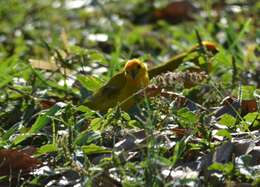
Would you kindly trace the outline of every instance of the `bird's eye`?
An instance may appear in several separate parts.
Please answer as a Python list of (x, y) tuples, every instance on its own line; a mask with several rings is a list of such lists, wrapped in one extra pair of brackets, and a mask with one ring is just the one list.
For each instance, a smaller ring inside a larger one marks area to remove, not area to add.
[(142, 67), (138, 64), (137, 67), (139, 69)]

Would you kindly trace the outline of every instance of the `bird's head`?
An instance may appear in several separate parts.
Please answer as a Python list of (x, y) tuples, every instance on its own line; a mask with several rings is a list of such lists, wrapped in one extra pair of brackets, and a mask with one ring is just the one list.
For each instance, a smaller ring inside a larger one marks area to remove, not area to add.
[(144, 63), (138, 59), (134, 59), (127, 61), (126, 65), (125, 63), (124, 71), (127, 79), (130, 80), (136, 81), (142, 79), (144, 75), (145, 76), (147, 72), (147, 68), (145, 63)]

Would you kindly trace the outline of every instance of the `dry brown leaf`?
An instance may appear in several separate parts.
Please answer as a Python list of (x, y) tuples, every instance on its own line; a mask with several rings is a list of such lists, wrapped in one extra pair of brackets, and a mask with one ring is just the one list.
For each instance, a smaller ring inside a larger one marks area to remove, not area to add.
[(256, 100), (242, 100), (240, 103), (235, 97), (229, 96), (225, 98), (224, 98), (221, 103), (222, 106), (218, 109), (215, 112), (215, 117), (218, 118), (225, 114), (228, 114), (234, 117), (237, 117), (238, 114), (240, 114), (243, 116), (249, 113), (258, 111), (257, 110), (257, 104)]
[(167, 21), (171, 23), (176, 23), (180, 22), (184, 20), (194, 20), (194, 17), (193, 19), (192, 15), (197, 9), (193, 6), (195, 5), (192, 4), (188, 1), (177, 1), (169, 4), (165, 7), (154, 12), (154, 15), (156, 19), (162, 19)]
[(57, 71), (59, 67), (55, 64), (55, 63), (43, 60), (35, 59), (29, 59), (29, 61), (33, 68), (52, 71)]
[(45, 99), (41, 99), (39, 102), (39, 104), (42, 109), (46, 109), (50, 108), (58, 102), (53, 99), (48, 99), (50, 100)]
[(64, 28), (61, 33), (60, 38), (66, 51), (70, 50), (69, 49), (69, 46), (68, 37), (66, 32)]
[(251, 100), (243, 100), (241, 103), (242, 115), (246, 115), (247, 113), (256, 112), (257, 110), (257, 103), (255, 99)]
[(22, 174), (26, 174), (30, 172), (41, 165), (41, 163), (38, 159), (31, 157), (28, 153), (27, 155), (26, 151), (15, 149), (3, 149), (1, 150), (0, 151), (0, 176), (6, 176), (4, 175), (10, 176), (8, 175), (16, 176)]
[(170, 130), (173, 131), (178, 138), (182, 138), (182, 137), (190, 132), (190, 130), (189, 129), (181, 128), (174, 128)]
[(163, 89), (159, 87), (154, 85), (150, 85), (152, 86), (148, 86), (144, 91), (144, 92), (141, 93), (142, 96), (153, 97), (154, 97), (159, 94), (160, 94), (162, 90)]
[(42, 60), (36, 59), (29, 59), (29, 61), (32, 67), (36, 69), (46, 70), (54, 72), (59, 70), (62, 74), (66, 74), (66, 75), (75, 73), (71, 70), (67, 68), (63, 68), (58, 66), (58, 65), (51, 61)]

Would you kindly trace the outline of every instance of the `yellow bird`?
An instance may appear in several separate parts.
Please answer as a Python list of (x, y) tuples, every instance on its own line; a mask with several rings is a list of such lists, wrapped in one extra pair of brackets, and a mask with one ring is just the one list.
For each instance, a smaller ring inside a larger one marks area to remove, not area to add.
[(110, 108), (114, 107), (118, 105), (124, 110), (128, 110), (137, 102), (138, 98), (133, 95), (141, 89), (146, 87), (149, 83), (149, 79), (148, 72), (146, 64), (138, 59), (134, 59), (127, 61), (122, 71), (117, 74), (111, 78), (108, 82), (89, 98), (84, 104), (91, 109), (100, 111), (105, 112)]
[[(122, 71), (117, 74), (111, 78), (108, 82), (89, 98), (84, 104), (93, 110), (97, 110), (102, 112), (106, 112), (110, 108), (120, 105), (122, 109), (126, 111), (132, 107), (140, 98), (133, 96), (139, 90), (148, 86), (149, 82), (149, 78), (152, 78), (162, 73), (169, 71), (174, 71), (184, 60), (188, 55), (200, 49), (201, 45), (195, 45), (188, 51), (184, 53), (178, 55), (172, 58), (167, 62), (154, 67), (148, 70), (146, 64), (137, 59), (133, 59), (128, 61), (125, 65)], [(217, 46), (213, 43), (207, 41), (203, 41), (202, 44), (205, 49), (213, 53), (214, 56), (218, 51)], [(198, 61), (199, 55), (190, 60), (193, 61)]]

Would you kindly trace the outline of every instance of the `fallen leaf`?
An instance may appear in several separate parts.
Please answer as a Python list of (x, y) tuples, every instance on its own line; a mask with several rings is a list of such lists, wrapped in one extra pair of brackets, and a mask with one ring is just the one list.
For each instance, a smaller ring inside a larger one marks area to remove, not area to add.
[(53, 62), (45, 61), (46, 60), (33, 59), (29, 59), (29, 61), (33, 68), (44, 70), (55, 71), (56, 71), (60, 68)]
[(156, 10), (154, 13), (154, 17), (157, 19), (162, 19), (174, 24), (180, 22), (184, 20), (194, 20), (194, 19), (192, 15), (197, 9), (195, 8), (193, 4), (192, 4), (188, 1), (177, 1), (169, 4), (165, 7), (161, 9)]
[(0, 150), (0, 176), (10, 175), (15, 176), (17, 176), (23, 174), (27, 174), (33, 170), (34, 169), (41, 165), (41, 163), (38, 159), (31, 157), (28, 153), (27, 155), (26, 151), (15, 149), (4, 149)]
[(257, 110), (257, 103), (255, 99), (251, 100), (242, 100), (241, 104), (242, 114), (242, 115), (246, 115), (247, 113), (256, 112)]
[(72, 74), (75, 72), (67, 68), (60, 67), (52, 61), (53, 60), (48, 61), (37, 59), (29, 59), (29, 62), (33, 68), (37, 69), (50, 71), (53, 72), (59, 71), (63, 74), (69, 75), (67, 74)]
[(189, 129), (181, 128), (174, 128), (170, 130), (173, 131), (178, 138), (182, 138), (182, 137), (190, 132), (190, 130)]
[(55, 102), (55, 100), (51, 98), (51, 99), (46, 100), (48, 99), (41, 99), (39, 102), (39, 106), (40, 104), (41, 109), (48, 109), (55, 105), (57, 102), (56, 100)]

